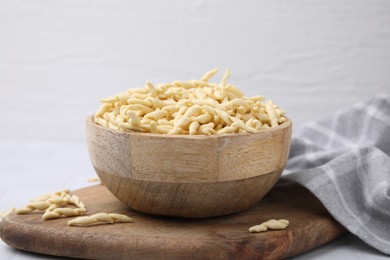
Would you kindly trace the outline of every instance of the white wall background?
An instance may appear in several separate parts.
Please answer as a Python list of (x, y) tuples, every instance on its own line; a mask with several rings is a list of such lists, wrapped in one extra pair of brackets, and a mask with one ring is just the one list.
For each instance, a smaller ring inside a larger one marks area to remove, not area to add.
[(336, 110), (379, 93), (390, 93), (390, 1), (384, 0), (291, 0), (213, 1), (199, 0), (99, 1), (65, 0), (60, 1), (42, 0), (0, 0), (0, 139), (29, 139), (81, 141), (85, 140), (84, 119), (98, 108), (98, 99), (132, 87), (141, 87), (145, 80), (156, 82), (200, 77), (205, 71), (215, 67), (232, 69), (231, 81), (243, 89), (247, 95), (262, 94), (271, 98), (288, 111), (289, 115), (297, 124), (331, 114)]

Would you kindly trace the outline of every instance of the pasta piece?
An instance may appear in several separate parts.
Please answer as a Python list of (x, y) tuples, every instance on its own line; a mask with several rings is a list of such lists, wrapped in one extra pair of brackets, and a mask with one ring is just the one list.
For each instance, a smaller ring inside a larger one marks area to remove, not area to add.
[(112, 224), (120, 222), (123, 223), (134, 223), (133, 219), (125, 215), (114, 213), (99, 213), (89, 216), (87, 216), (79, 217), (69, 221), (68, 224), (70, 226), (88, 226), (105, 223), (106, 224)]
[(253, 226), (249, 228), (249, 232), (254, 233), (263, 232), (269, 230), (267, 229), (277, 230), (284, 229), (289, 225), (289, 221), (284, 219), (274, 220), (276, 219), (272, 219), (267, 221), (262, 223), (263, 224)]
[(86, 212), (86, 209), (84, 208), (58, 208), (54, 207), (57, 205), (53, 204), (52, 207), (48, 208), (48, 210), (43, 214), (42, 218), (45, 220), (54, 219), (62, 217), (66, 217), (77, 216), (82, 214)]
[(101, 184), (101, 179), (98, 177), (95, 177), (87, 179), (88, 182), (100, 182)]

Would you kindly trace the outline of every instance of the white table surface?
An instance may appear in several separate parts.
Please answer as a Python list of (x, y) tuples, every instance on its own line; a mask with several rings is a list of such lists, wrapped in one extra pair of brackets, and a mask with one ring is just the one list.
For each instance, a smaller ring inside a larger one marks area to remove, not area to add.
[[(5, 211), (12, 207), (18, 207), (22, 206), (30, 199), (38, 196), (44, 193), (48, 193), (63, 189), (78, 189), (90, 185), (85, 179), (96, 176), (89, 160), (86, 144), (82, 143), (27, 141), (16, 141), (8, 140), (6, 141), (0, 141), (0, 210)], [(355, 236), (349, 234), (323, 246), (301, 255), (292, 259), (371, 259), (388, 259), (388, 256), (384, 255), (367, 245)], [(0, 259), (59, 259), (60, 257), (47, 256), (39, 254), (30, 253), (14, 249), (8, 246), (0, 239)]]

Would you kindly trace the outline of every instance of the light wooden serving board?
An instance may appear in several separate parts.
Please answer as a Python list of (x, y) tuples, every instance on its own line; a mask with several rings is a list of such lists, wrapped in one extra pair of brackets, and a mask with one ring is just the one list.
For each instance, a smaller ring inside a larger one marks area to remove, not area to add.
[[(8, 244), (13, 247), (24, 250), (46, 254), (82, 258), (105, 259), (258, 259), (280, 259), (299, 254), (321, 245), (343, 234), (345, 230), (330, 216), (320, 202), (304, 188), (293, 184), (280, 183), (254, 207), (243, 212), (227, 216), (201, 219), (187, 219), (168, 217), (160, 217), (141, 214), (128, 208), (114, 197), (103, 185), (94, 186), (75, 191), (87, 207), (89, 214), (101, 212), (126, 214), (134, 218), (135, 223), (121, 223), (88, 227), (71, 227), (67, 226), (68, 219), (62, 219), (43, 221), (40, 214), (17, 215), (13, 213), (7, 216), (0, 224), (0, 236)], [(262, 233), (249, 233), (248, 228), (253, 225), (259, 224), (272, 218), (278, 219), (283, 218), (290, 220), (290, 224), (287, 229), (278, 231), (270, 231)]]

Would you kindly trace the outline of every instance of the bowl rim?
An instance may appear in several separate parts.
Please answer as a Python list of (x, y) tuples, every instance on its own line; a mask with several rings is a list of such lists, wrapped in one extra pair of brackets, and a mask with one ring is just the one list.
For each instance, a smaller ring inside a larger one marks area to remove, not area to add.
[(290, 118), (286, 117), (286, 122), (283, 123), (275, 127), (271, 128), (264, 129), (256, 133), (236, 133), (232, 134), (230, 133), (224, 134), (202, 135), (187, 135), (171, 134), (173, 135), (164, 134), (144, 133), (132, 131), (122, 131), (102, 126), (95, 123), (93, 119), (94, 115), (95, 114), (88, 116), (86, 121), (87, 125), (91, 125), (92, 127), (99, 128), (103, 130), (112, 132), (118, 134), (131, 136), (131, 135), (147, 137), (162, 138), (173, 138), (182, 139), (180, 138), (189, 139), (209, 139), (216, 138), (225, 137), (246, 136), (244, 135), (251, 136), (261, 135), (263, 134), (282, 130), (286, 128), (291, 127), (292, 121)]

